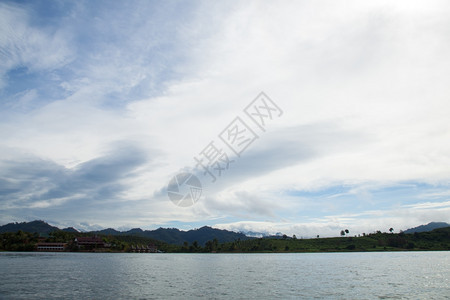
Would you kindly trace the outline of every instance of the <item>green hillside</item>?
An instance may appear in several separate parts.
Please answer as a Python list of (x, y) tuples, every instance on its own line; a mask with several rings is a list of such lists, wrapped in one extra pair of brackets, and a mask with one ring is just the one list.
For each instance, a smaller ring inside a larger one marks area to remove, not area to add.
[(235, 252), (323, 252), (346, 251), (383, 251), (416, 250), (450, 250), (450, 227), (446, 227), (427, 232), (408, 234), (401, 233), (397, 234), (379, 232), (359, 237), (344, 237), (328, 238), (306, 239), (295, 239), (291, 238), (277, 239), (264, 238), (228, 243), (221, 245), (218, 251)]

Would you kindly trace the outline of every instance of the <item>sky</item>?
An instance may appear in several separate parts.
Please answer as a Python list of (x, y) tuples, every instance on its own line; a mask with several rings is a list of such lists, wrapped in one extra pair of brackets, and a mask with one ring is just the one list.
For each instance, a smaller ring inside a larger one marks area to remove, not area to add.
[[(89, 230), (112, 227), (118, 229), (172, 227), (186, 230), (206, 225), (229, 230), (272, 234), (280, 232), (299, 237), (338, 236), (342, 229), (349, 229), (351, 235), (393, 229), (397, 232), (433, 221), (450, 222), (450, 21), (450, 3), (446, 1), (231, 1), (2, 1), (0, 8), (0, 224), (40, 219), (57, 226)], [(201, 195), (194, 204), (186, 207), (175, 205), (168, 196), (168, 183), (182, 173), (193, 174), (201, 183)], [(221, 171), (206, 163), (213, 153)], [(243, 151), (231, 151), (237, 140)]]

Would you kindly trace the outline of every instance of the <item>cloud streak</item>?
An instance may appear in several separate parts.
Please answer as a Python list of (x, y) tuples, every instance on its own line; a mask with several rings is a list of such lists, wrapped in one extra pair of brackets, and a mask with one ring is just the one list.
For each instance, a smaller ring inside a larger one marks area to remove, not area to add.
[[(415, 1), (364, 3), (351, 0), (346, 7), (330, 1), (269, 3), (249, 2), (206, 3), (152, 2), (114, 3), (81, 1), (76, 3), (0, 3), (0, 136), (2, 140), (0, 174), (0, 222), (39, 218), (88, 226), (189, 226), (219, 224), (225, 228), (246, 224), (257, 230), (293, 231), (294, 226), (313, 226), (309, 232), (332, 234), (339, 227), (361, 222), (360, 230), (370, 231), (370, 223), (380, 227), (390, 222), (400, 229), (415, 222), (450, 221), (441, 214), (447, 210), (450, 154), (448, 84), (450, 57), (448, 3), (433, 0), (426, 7)], [(230, 123), (262, 89), (285, 111), (260, 137), (213, 185), (197, 170), (204, 186), (203, 198), (192, 208), (173, 207), (164, 192), (171, 177), (181, 170), (190, 170), (195, 166), (194, 157)], [(401, 216), (398, 222), (383, 213)]]

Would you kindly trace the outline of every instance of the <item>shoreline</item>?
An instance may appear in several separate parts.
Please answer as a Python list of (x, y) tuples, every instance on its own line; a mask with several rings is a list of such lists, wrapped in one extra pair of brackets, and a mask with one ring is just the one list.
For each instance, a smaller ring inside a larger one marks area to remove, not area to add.
[(113, 251), (16, 251), (0, 250), (0, 253), (83, 253), (87, 254), (89, 253), (102, 254), (106, 253), (117, 254), (150, 254), (154, 255), (161, 254), (289, 254), (312, 253), (369, 253), (392, 252), (446, 252), (446, 251), (450, 252), (450, 249), (390, 249), (388, 250), (370, 250), (362, 251), (358, 250), (352, 251), (264, 251), (242, 252), (229, 252), (225, 251), (215, 252), (171, 252), (149, 253), (137, 253), (133, 252)]

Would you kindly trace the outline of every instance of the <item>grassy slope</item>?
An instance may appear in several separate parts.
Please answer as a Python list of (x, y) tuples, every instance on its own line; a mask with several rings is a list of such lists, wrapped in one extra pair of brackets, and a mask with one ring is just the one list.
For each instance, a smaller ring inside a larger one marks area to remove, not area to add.
[(346, 237), (330, 238), (308, 239), (262, 239), (250, 240), (224, 244), (219, 247), (218, 251), (227, 252), (321, 252), (344, 251), (385, 251), (424, 250), (450, 250), (450, 227), (437, 229), (430, 232), (426, 232), (414, 234), (400, 234), (380, 233), (372, 234), (360, 237)]

